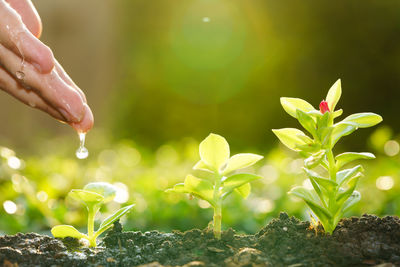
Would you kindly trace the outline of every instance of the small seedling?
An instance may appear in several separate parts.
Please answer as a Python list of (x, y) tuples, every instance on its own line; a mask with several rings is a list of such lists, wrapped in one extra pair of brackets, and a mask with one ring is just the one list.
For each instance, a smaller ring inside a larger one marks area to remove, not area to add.
[(111, 227), (112, 227), (113, 223), (129, 212), (134, 205), (127, 206), (120, 209), (108, 217), (100, 224), (99, 228), (95, 233), (94, 226), (95, 216), (99, 210), (102, 204), (106, 203), (114, 199), (117, 190), (110, 184), (102, 182), (88, 183), (83, 189), (74, 189), (69, 192), (69, 196), (76, 200), (81, 201), (86, 206), (88, 213), (88, 233), (86, 234), (80, 233), (75, 227), (68, 225), (59, 225), (52, 228), (51, 231), (54, 237), (59, 238), (71, 237), (79, 239), (85, 239), (89, 241), (90, 247), (96, 247), (96, 240), (98, 236)]
[[(287, 113), (298, 120), (301, 125), (308, 131), (310, 136), (300, 130), (291, 128), (272, 130), (282, 143), (291, 149), (299, 152), (305, 159), (303, 169), (310, 180), (314, 190), (310, 190), (304, 187), (294, 187), (289, 193), (303, 199), (321, 222), (326, 232), (332, 233), (345, 212), (361, 199), (361, 194), (354, 190), (364, 170), (361, 165), (341, 170), (345, 165), (353, 161), (361, 159), (371, 159), (375, 158), (374, 154), (349, 152), (340, 154), (335, 157), (333, 153), (334, 146), (342, 137), (350, 134), (359, 128), (365, 128), (373, 126), (381, 122), (383, 117), (373, 113), (357, 113), (349, 116), (336, 124), (333, 120), (342, 114), (342, 109), (334, 110), (341, 96), (341, 83), (339, 79), (330, 89), (325, 100), (320, 103), (318, 112), (310, 103), (298, 98), (281, 98), (281, 104)], [(320, 171), (311, 170), (319, 166)]]
[(234, 191), (238, 193), (245, 199), (250, 193), (251, 189), (250, 182), (263, 177), (248, 173), (243, 173), (233, 174), (237, 170), (242, 169), (252, 165), (264, 157), (259, 155), (248, 153), (237, 154), (231, 157), (229, 145), (223, 136), (214, 134), (210, 134), (207, 138), (200, 143), (199, 150), (201, 160), (192, 168), (213, 174), (211, 180), (199, 178), (189, 174), (185, 179), (184, 183), (177, 184), (172, 188), (165, 191), (182, 193), (186, 193), (204, 200), (208, 202), (214, 209), (213, 224), (214, 235), (217, 239), (221, 239), (222, 200)]

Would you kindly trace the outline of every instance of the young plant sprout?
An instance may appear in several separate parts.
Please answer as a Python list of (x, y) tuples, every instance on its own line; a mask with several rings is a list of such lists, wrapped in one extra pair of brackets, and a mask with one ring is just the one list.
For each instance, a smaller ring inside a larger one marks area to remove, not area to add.
[(211, 180), (196, 177), (190, 174), (185, 178), (184, 183), (176, 184), (173, 188), (166, 190), (171, 192), (186, 193), (207, 201), (214, 208), (213, 225), (214, 236), (219, 240), (221, 237), (221, 226), (222, 214), (221, 210), (222, 204), (222, 200), (234, 191), (238, 193), (245, 199), (250, 193), (251, 189), (250, 182), (263, 177), (248, 173), (243, 173), (233, 174), (237, 170), (242, 169), (252, 165), (264, 157), (259, 155), (248, 153), (237, 154), (230, 157), (230, 150), (229, 145), (224, 137), (214, 134), (210, 134), (207, 138), (200, 143), (199, 150), (201, 160), (192, 168), (213, 174)]
[[(305, 159), (303, 169), (310, 180), (314, 191), (303, 187), (294, 187), (289, 193), (303, 199), (322, 224), (326, 232), (332, 233), (345, 212), (352, 206), (360, 200), (361, 196), (355, 189), (364, 169), (359, 165), (346, 169), (341, 169), (347, 164), (355, 160), (376, 158), (373, 154), (365, 152), (361, 153), (349, 152), (340, 154), (335, 157), (333, 153), (334, 146), (342, 137), (350, 134), (359, 128), (365, 128), (373, 126), (381, 122), (383, 117), (373, 113), (357, 113), (349, 116), (336, 124), (333, 120), (342, 114), (342, 109), (334, 110), (341, 96), (341, 83), (339, 79), (330, 89), (325, 100), (320, 103), (318, 112), (310, 103), (298, 98), (281, 98), (281, 104), (287, 113), (298, 120), (301, 125), (308, 131), (309, 135), (297, 129), (291, 128), (278, 129), (273, 131), (283, 144), (289, 148), (300, 153)], [(311, 170), (319, 166), (319, 171)]]
[(105, 219), (100, 225), (98, 230), (94, 232), (94, 224), (95, 216), (99, 210), (102, 204), (106, 203), (114, 199), (117, 190), (111, 184), (102, 182), (88, 183), (83, 189), (74, 189), (69, 192), (69, 196), (76, 200), (81, 201), (86, 207), (88, 211), (88, 233), (86, 234), (80, 233), (75, 227), (68, 225), (59, 225), (52, 228), (51, 232), (54, 237), (59, 238), (71, 237), (81, 239), (88, 239), (90, 247), (96, 247), (96, 238), (101, 234), (112, 226), (114, 222), (121, 218), (123, 215), (127, 214), (134, 205), (126, 206), (120, 209), (110, 216)]

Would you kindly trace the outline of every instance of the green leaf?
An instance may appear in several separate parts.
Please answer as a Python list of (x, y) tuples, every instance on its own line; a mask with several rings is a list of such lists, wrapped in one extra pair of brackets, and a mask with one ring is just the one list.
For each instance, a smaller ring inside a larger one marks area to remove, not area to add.
[(318, 110), (312, 110), (308, 112), (305, 112), (309, 115), (316, 121), (320, 118), (321, 118), (323, 114)]
[(323, 207), (318, 204), (318, 201), (315, 196), (311, 191), (306, 189), (306, 188), (298, 186), (298, 187), (291, 188), (293, 189), (288, 193), (294, 195), (304, 200), (306, 203), (322, 222), (324, 222), (328, 221), (332, 217), (330, 213), (327, 209)]
[(246, 183), (241, 186), (234, 189), (235, 193), (236, 192), (245, 199), (247, 198), (251, 191), (251, 187), (250, 183)]
[(304, 112), (308, 112), (314, 110), (315, 110), (313, 106), (306, 101), (298, 98), (295, 98), (281, 97), (280, 100), (282, 106), (286, 112), (290, 115), (295, 118), (299, 118), (297, 116), (296, 110), (300, 110)]
[(360, 201), (361, 197), (361, 196), (360, 192), (356, 191), (353, 191), (353, 192), (348, 199), (344, 202), (342, 211), (345, 212), (349, 209), (355, 204)]
[(345, 118), (342, 122), (348, 122), (353, 123), (356, 127), (361, 128), (365, 128), (373, 126), (381, 122), (382, 121), (382, 117), (379, 115), (372, 113), (356, 113)]
[(229, 174), (230, 172), (248, 167), (254, 164), (263, 158), (264, 157), (256, 154), (248, 153), (240, 153), (242, 154), (237, 154), (233, 156), (229, 159), (226, 167), (224, 171), (223, 170), (223, 175)]
[(184, 193), (190, 193), (186, 188), (185, 190), (184, 183), (180, 183), (176, 184), (173, 188), (166, 189), (165, 192), (169, 192)]
[(97, 193), (103, 196), (104, 198), (103, 202), (105, 202), (105, 203), (110, 201), (113, 200), (116, 194), (116, 188), (112, 185), (108, 183), (104, 182), (94, 182), (86, 185), (83, 189), (89, 191)]
[(359, 153), (353, 152), (348, 152), (337, 155), (335, 158), (337, 161), (336, 166), (338, 170), (345, 165), (353, 161), (363, 159), (375, 159), (375, 157), (372, 153), (364, 152)]
[(356, 130), (358, 128), (353, 125), (355, 124), (351, 124), (343, 122), (336, 123), (331, 134), (331, 146), (333, 147), (340, 139), (341, 138), (350, 134)]
[(308, 114), (303, 111), (298, 109), (296, 112), (297, 112), (297, 117), (300, 123), (312, 136), (316, 136), (317, 134), (316, 128), (316, 124), (313, 118)]
[(318, 185), (314, 179), (309, 179), (314, 189), (314, 190), (317, 194), (321, 202), (326, 209), (327, 207), (327, 205), (325, 200), (324, 195), (321, 190), (320, 186)]
[(318, 135), (320, 142), (321, 140), (321, 145), (325, 146), (329, 141), (331, 136), (332, 130), (333, 132), (333, 127), (329, 126), (330, 122), (330, 112), (325, 112), (321, 117), (317, 118), (317, 137)]
[(201, 142), (199, 147), (201, 160), (207, 165), (212, 168), (216, 171), (219, 171), (222, 166), (228, 161), (230, 154), (229, 144), (227, 142), (225, 138), (219, 135), (211, 133), (208, 137)]
[(197, 170), (201, 170), (213, 173), (215, 172), (201, 160), (197, 162), (193, 168), (193, 169)]
[(304, 140), (302, 137), (305, 137), (309, 139), (302, 131), (294, 128), (285, 128), (281, 129), (274, 129), (272, 130), (273, 132), (279, 139), (284, 145), (293, 150), (297, 151), (301, 150), (297, 147), (301, 146), (308, 145)]
[(359, 180), (360, 176), (359, 175), (355, 175), (354, 178), (349, 181), (349, 187), (348, 189), (338, 193), (336, 199), (337, 205), (342, 205), (342, 203), (343, 203), (348, 200), (348, 199), (352, 194)]
[(329, 126), (330, 118), (330, 114), (329, 112), (325, 112), (321, 117), (317, 118), (317, 126), (319, 131), (321, 131), (325, 128)]
[(334, 111), (333, 116), (333, 118), (336, 118), (342, 115), (343, 114), (343, 110), (341, 109)]
[(100, 203), (104, 200), (104, 197), (101, 195), (97, 193), (91, 191), (79, 189), (72, 189), (69, 193), (69, 194), (67, 195), (76, 200), (84, 202), (87, 205), (92, 205)]
[(334, 112), (336, 105), (338, 102), (341, 96), (342, 91), (341, 86), (341, 81), (339, 78), (332, 86), (329, 90), (327, 95), (326, 100), (328, 103), (329, 108), (331, 112)]
[(98, 236), (113, 225), (113, 223), (129, 212), (135, 205), (133, 203), (132, 205), (126, 206), (120, 209), (113, 214), (108, 217), (100, 224), (99, 228), (96, 232), (95, 236), (97, 237)]
[(329, 179), (325, 178), (321, 176), (317, 173), (306, 168), (303, 168), (303, 169), (309, 177), (310, 179), (315, 181), (320, 187), (324, 188), (328, 192), (335, 188), (338, 184), (335, 182)]
[(339, 186), (343, 185), (345, 183), (359, 173), (363, 171), (363, 169), (361, 165), (358, 165), (352, 168), (343, 170), (337, 173), (336, 178), (336, 180)]
[(184, 182), (184, 188), (193, 195), (204, 200), (208, 201), (211, 205), (215, 204), (213, 200), (213, 185), (208, 181), (200, 179), (194, 176), (189, 174), (186, 178)]
[(80, 233), (77, 229), (72, 226), (68, 225), (60, 225), (53, 227), (51, 230), (52, 235), (56, 238), (60, 238), (71, 237), (79, 239), (83, 238), (87, 238), (88, 237), (84, 234)]
[(313, 168), (319, 165), (321, 162), (325, 157), (326, 150), (321, 150), (315, 153), (314, 153), (310, 156), (304, 161), (304, 165), (309, 169)]
[(222, 188), (222, 193), (224, 197), (231, 193), (235, 188), (238, 188), (245, 184), (258, 179), (261, 179), (262, 177), (257, 175), (245, 173), (240, 173), (242, 174), (236, 174), (228, 177), (223, 181)]

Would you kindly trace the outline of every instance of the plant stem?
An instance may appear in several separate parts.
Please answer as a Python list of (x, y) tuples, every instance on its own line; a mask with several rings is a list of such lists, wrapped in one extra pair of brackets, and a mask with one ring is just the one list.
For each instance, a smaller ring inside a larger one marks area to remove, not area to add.
[[(330, 212), (333, 217), (329, 220), (329, 225), (324, 227), (327, 232), (332, 233), (334, 229), (334, 215), (336, 212), (336, 193), (337, 189), (335, 187), (334, 191), (329, 192), (328, 199), (329, 197), (328, 208)], [(332, 181), (336, 182), (336, 162), (333, 153), (332, 148), (329, 148), (327, 155), (329, 166), (329, 177)]]
[(222, 217), (221, 206), (219, 202), (216, 207), (214, 209), (214, 215), (213, 219), (214, 229), (214, 234), (215, 238), (220, 239), (221, 239), (221, 225)]
[(96, 238), (94, 234), (94, 224), (95, 216), (98, 210), (98, 209), (95, 204), (92, 206), (88, 206), (88, 233), (89, 243), (90, 247), (96, 247)]
[(329, 175), (331, 180), (335, 182), (336, 182), (336, 164), (333, 153), (331, 148), (330, 148), (327, 153), (327, 155), (329, 166)]
[(221, 206), (220, 189), (222, 176), (218, 175), (217, 175), (214, 187), (214, 191), (213, 198), (215, 203), (213, 221), (213, 229), (215, 238), (220, 239), (221, 239), (221, 231), (222, 211)]

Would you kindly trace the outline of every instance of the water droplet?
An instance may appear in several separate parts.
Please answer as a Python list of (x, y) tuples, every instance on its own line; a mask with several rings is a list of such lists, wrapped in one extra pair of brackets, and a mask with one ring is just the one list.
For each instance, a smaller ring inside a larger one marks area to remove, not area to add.
[(76, 157), (79, 159), (84, 159), (88, 157), (89, 153), (87, 149), (86, 149), (84, 145), (85, 145), (85, 139), (86, 133), (79, 133), (80, 145), (76, 152)]
[(25, 73), (21, 71), (18, 71), (14, 74), (16, 74), (16, 76), (19, 80), (23, 80), (25, 76)]

